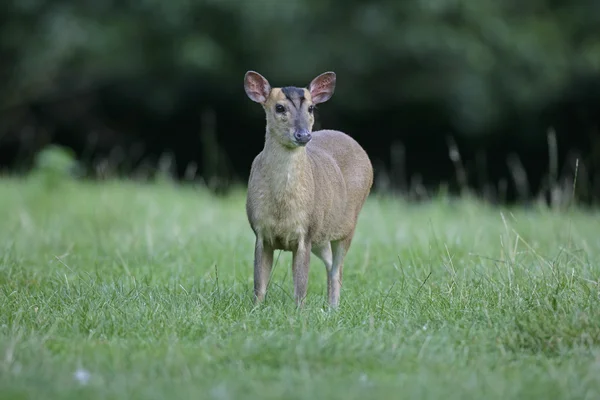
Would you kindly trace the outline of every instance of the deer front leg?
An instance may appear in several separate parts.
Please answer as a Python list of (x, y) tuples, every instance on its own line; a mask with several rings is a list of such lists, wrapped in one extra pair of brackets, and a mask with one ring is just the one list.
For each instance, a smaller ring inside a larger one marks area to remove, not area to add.
[(263, 301), (265, 297), (269, 281), (273, 263), (273, 248), (264, 242), (262, 238), (257, 235), (255, 244), (254, 265), (254, 299), (255, 303), (259, 303)]
[(311, 243), (305, 240), (300, 240), (297, 249), (293, 253), (293, 264), (292, 268), (293, 272), (294, 290), (294, 298), (298, 307), (302, 306), (307, 293), (308, 278), (310, 263)]

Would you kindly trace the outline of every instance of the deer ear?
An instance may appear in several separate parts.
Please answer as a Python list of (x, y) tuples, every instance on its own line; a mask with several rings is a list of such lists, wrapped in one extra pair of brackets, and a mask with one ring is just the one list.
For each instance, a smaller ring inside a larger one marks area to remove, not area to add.
[(263, 104), (265, 103), (270, 93), (271, 89), (269, 82), (263, 76), (256, 72), (252, 71), (248, 71), (245, 75), (244, 80), (244, 87), (245, 91), (249, 98), (255, 102)]
[(314, 104), (317, 104), (325, 102), (331, 98), (334, 92), (336, 84), (336, 74), (333, 72), (326, 72), (313, 79), (309, 86), (309, 90)]

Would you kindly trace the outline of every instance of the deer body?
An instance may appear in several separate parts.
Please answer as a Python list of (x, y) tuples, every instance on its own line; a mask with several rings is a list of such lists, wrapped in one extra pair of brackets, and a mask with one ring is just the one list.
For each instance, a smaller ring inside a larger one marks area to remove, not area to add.
[(254, 279), (255, 300), (263, 301), (272, 267), (274, 250), (292, 251), (293, 255), (294, 294), (297, 304), (301, 305), (306, 295), (310, 257), (311, 252), (319, 257), (325, 264), (328, 275), (328, 294), (330, 306), (336, 307), (339, 302), (343, 260), (350, 246), (359, 214), (372, 186), (373, 172), (369, 157), (359, 144), (349, 136), (339, 131), (331, 130), (312, 131), (313, 120), (311, 106), (332, 97), (336, 77), (329, 72), (314, 79), (309, 90), (297, 88), (271, 88), (266, 79), (254, 72), (250, 72), (246, 74), (246, 91), (250, 98), (262, 104), (267, 114), (267, 129), (264, 148), (253, 161), (248, 186), (246, 209), (250, 225), (256, 237), (255, 246)]

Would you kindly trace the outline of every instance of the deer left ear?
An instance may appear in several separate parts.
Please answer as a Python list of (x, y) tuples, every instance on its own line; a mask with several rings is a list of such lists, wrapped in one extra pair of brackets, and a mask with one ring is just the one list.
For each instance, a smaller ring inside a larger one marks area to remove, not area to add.
[(254, 71), (248, 71), (244, 77), (244, 88), (247, 95), (250, 99), (258, 103), (264, 104), (269, 96), (271, 89), (270, 85), (266, 78)]
[(331, 98), (334, 92), (336, 84), (336, 74), (333, 72), (326, 72), (313, 79), (309, 86), (309, 90), (314, 104), (317, 104), (325, 102)]

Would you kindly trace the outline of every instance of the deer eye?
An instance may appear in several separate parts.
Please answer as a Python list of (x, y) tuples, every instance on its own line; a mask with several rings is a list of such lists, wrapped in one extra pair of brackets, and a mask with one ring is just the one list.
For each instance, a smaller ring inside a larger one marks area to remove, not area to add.
[(314, 105), (310, 105), (308, 108), (308, 112), (312, 114), (314, 111)]
[(275, 107), (275, 111), (278, 113), (282, 113), (285, 112), (285, 107), (283, 105), (279, 104), (278, 103)]

